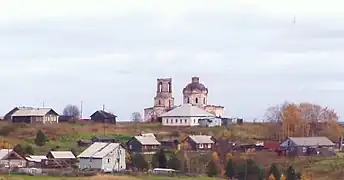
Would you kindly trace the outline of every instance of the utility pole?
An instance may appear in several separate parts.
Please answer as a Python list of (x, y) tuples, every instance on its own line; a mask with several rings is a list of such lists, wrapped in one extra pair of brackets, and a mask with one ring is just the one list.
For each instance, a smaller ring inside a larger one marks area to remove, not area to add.
[[(106, 134), (106, 123), (107, 119), (104, 119), (103, 125), (104, 131), (104, 137)], [(105, 110), (105, 104), (103, 104), (102, 109), (104, 112)]]
[(83, 101), (81, 101), (80, 104), (80, 119), (82, 119), (83, 115)]

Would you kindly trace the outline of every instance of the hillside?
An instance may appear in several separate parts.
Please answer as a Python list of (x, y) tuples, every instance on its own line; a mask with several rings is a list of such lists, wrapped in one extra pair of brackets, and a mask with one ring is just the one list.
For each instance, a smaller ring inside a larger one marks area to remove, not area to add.
[[(10, 142), (10, 148), (17, 144), (28, 145), (32, 146), (36, 155), (45, 155), (50, 149), (67, 150), (74, 149), (78, 153), (84, 149), (78, 147), (76, 142), (80, 139), (89, 139), (94, 136), (107, 137), (114, 137), (124, 143), (133, 136), (141, 132), (147, 133), (150, 132), (156, 134), (158, 138), (175, 137), (183, 138), (189, 134), (205, 134), (212, 135), (218, 138), (225, 136), (232, 140), (244, 143), (255, 142), (260, 139), (269, 139), (277, 137), (270, 135), (274, 128), (268, 124), (259, 124), (249, 123), (241, 125), (233, 125), (229, 127), (206, 128), (196, 127), (173, 128), (169, 127), (164, 127), (159, 124), (151, 124), (147, 123), (135, 124), (104, 125), (100, 124), (71, 124), (37, 125), (15, 125), (2, 122), (0, 129), (0, 140), (6, 141)], [(313, 179), (328, 179), (329, 177), (337, 179), (343, 175), (344, 162), (341, 157), (327, 158), (300, 158), (290, 159), (283, 157), (279, 157), (275, 152), (252, 152), (248, 155), (259, 164), (268, 169), (271, 163), (277, 163), (283, 171), (290, 165), (293, 165), (297, 171), (310, 172), (314, 175)], [(34, 142), (37, 130), (42, 130), (48, 136), (49, 140), (45, 146), (41, 147), (37, 147)], [(241, 158), (241, 154), (232, 154), (237, 158)]]

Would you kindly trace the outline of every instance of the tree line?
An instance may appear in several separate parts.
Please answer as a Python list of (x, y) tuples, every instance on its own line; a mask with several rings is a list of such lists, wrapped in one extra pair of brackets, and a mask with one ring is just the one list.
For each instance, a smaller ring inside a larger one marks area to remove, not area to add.
[(270, 107), (266, 110), (265, 118), (268, 122), (272, 123), (274, 127), (270, 129), (275, 131), (270, 131), (269, 136), (273, 137), (276, 139), (283, 139), (286, 137), (293, 137), (301, 136), (305, 137), (314, 136), (326, 136), (332, 139), (336, 139), (341, 136), (341, 132), (340, 127), (337, 121), (339, 117), (334, 109), (327, 107), (323, 107), (319, 105), (305, 102), (297, 104), (297, 103), (284, 102), (284, 103)]

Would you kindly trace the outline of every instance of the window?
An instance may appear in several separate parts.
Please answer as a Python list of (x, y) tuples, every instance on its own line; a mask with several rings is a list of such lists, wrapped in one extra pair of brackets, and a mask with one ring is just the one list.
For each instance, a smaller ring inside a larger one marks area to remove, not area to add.
[(180, 119), (180, 124), (182, 124), (182, 119)]
[(187, 124), (187, 119), (184, 120), (185, 124)]
[(169, 107), (171, 107), (171, 100), (169, 100)]
[(108, 159), (108, 163), (110, 163), (111, 159), (109, 157)]
[(161, 105), (161, 101), (159, 99), (158, 101), (158, 105)]
[(198, 103), (198, 98), (195, 98), (195, 103)]
[(196, 119), (194, 119), (194, 123), (196, 123)]
[(168, 124), (168, 119), (166, 119), (166, 124)]
[(208, 144), (208, 148), (211, 149), (211, 144)]
[(172, 91), (171, 81), (170, 83), (169, 81), (168, 86), (168, 92), (171, 93)]
[(132, 145), (129, 145), (129, 149), (132, 149)]
[(175, 123), (177, 124), (178, 123), (178, 119), (175, 119)]
[(303, 147), (302, 150), (303, 153), (306, 153), (307, 152), (307, 148), (305, 147)]
[(187, 99), (187, 103), (190, 103), (190, 99), (188, 97)]
[(203, 104), (206, 104), (206, 98), (203, 98)]
[(162, 92), (162, 84), (161, 81), (158, 85), (158, 92)]
[(203, 148), (203, 144), (199, 144), (199, 148)]

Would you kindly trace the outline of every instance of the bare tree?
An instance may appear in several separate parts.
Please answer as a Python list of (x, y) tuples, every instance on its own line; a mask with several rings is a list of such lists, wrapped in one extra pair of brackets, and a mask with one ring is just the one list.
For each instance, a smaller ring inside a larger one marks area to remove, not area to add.
[(66, 106), (63, 111), (63, 115), (66, 116), (71, 116), (76, 117), (80, 116), (80, 111), (78, 107), (74, 105), (69, 104), (69, 105)]
[(133, 112), (132, 115), (132, 121), (136, 123), (139, 122), (143, 121), (142, 120), (142, 117), (140, 112)]
[(272, 106), (268, 108), (265, 114), (265, 119), (269, 122), (282, 122), (283, 120), (283, 113), (286, 108), (290, 103), (286, 101), (285, 102), (279, 105)]

